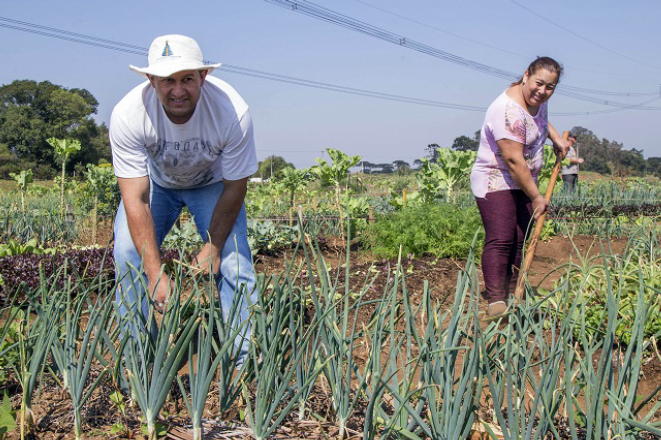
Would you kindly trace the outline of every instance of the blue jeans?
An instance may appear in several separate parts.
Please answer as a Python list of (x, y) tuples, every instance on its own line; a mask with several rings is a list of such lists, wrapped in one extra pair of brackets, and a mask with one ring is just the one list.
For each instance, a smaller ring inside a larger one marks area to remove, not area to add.
[[(220, 304), (225, 315), (229, 312), (236, 295), (241, 295), (239, 322), (232, 323), (237, 325), (249, 319), (249, 312), (243, 291), (249, 291), (252, 304), (256, 302), (255, 279), (251, 253), (247, 238), (247, 223), (245, 206), (243, 206), (226, 240), (221, 253), (220, 274), (216, 276), (220, 299)], [(218, 182), (200, 188), (188, 189), (170, 189), (162, 187), (150, 181), (150, 207), (154, 223), (157, 242), (159, 248), (178, 217), (183, 207), (187, 207), (194, 219), (197, 229), (206, 244), (208, 238), (208, 230), (214, 209), (223, 191), (223, 182)], [(121, 317), (127, 313), (127, 304), (131, 307), (136, 307), (138, 299), (142, 299), (140, 307), (145, 320), (149, 319), (149, 296), (145, 294), (145, 288), (148, 284), (142, 268), (141, 253), (136, 249), (130, 234), (123, 202), (119, 206), (114, 225), (114, 256), (116, 268), (116, 279), (119, 284), (116, 294), (116, 299)], [(246, 324), (246, 331), (241, 344), (240, 356), (247, 354), (250, 329)]]

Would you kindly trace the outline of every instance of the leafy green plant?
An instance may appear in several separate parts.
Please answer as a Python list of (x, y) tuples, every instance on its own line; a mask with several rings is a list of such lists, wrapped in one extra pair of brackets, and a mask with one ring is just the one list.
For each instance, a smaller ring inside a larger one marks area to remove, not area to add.
[[(310, 246), (313, 251), (311, 257), (304, 246), (311, 287), (310, 293), (315, 310), (315, 321), (319, 323), (320, 357), (327, 360), (323, 368), (323, 375), (331, 390), (332, 408), (338, 423), (338, 437), (344, 438), (348, 421), (366, 388), (368, 370), (374, 358), (370, 358), (369, 363), (361, 372), (354, 356), (358, 334), (358, 311), (363, 298), (369, 291), (368, 286), (363, 287), (356, 295), (352, 294), (348, 280), (350, 276), (350, 251), (347, 247), (345, 266), (345, 281), (343, 286), (339, 281), (339, 275), (333, 280), (316, 242), (311, 241)], [(316, 267), (316, 272), (320, 278), (318, 290), (312, 277), (313, 272), (312, 259)], [(350, 225), (347, 225), (347, 243), (351, 240)], [(354, 308), (349, 305), (353, 298), (357, 304)], [(356, 389), (354, 383), (358, 384)]]
[[(154, 316), (154, 303), (149, 299), (149, 317), (144, 317), (139, 307), (145, 297), (136, 298), (136, 305), (130, 303), (123, 293), (121, 299), (128, 311), (124, 316), (120, 324), (124, 330), (123, 339), (124, 345), (123, 360), (132, 395), (138, 403), (146, 420), (148, 439), (153, 440), (157, 438), (157, 428), (156, 420), (173, 384), (182, 360), (187, 353), (189, 344), (196, 332), (200, 323), (199, 304), (194, 304), (193, 300), (198, 297), (194, 290), (186, 301), (181, 301), (181, 294), (184, 288), (180, 281), (184, 278), (181, 266), (175, 266), (175, 284), (159, 327), (157, 328)], [(142, 291), (147, 292), (146, 285)]]
[(272, 255), (276, 254), (283, 249), (290, 248), (298, 237), (298, 234), (295, 228), (282, 225), (277, 225), (271, 221), (266, 221), (248, 220), (247, 230), (248, 236), (248, 241), (253, 255), (260, 253), (268, 255)]
[(99, 203), (99, 199), (107, 194), (108, 190), (114, 186), (118, 186), (116, 177), (111, 166), (95, 166), (91, 164), (87, 164), (87, 171), (84, 173), (87, 180), (87, 184), (93, 196), (93, 206), (91, 218), (92, 228), (92, 242), (96, 243)]
[[(200, 310), (201, 323), (197, 332), (197, 338), (192, 338), (188, 347), (188, 358), (190, 393), (190, 400), (179, 375), (177, 378), (186, 406), (191, 417), (193, 428), (193, 440), (199, 440), (203, 439), (202, 419), (211, 384), (217, 372), (222, 361), (234, 360), (236, 358), (231, 356), (235, 345), (235, 340), (239, 338), (247, 322), (235, 327), (228, 332), (223, 329), (216, 329), (217, 321), (217, 313), (223, 313), (218, 305), (215, 281), (206, 282), (209, 301), (208, 306)], [(217, 343), (216, 334), (223, 336)], [(220, 392), (231, 391), (226, 388)], [(197, 297), (198, 302), (202, 299)], [(236, 296), (241, 298), (241, 294)]]
[(119, 391), (114, 391), (116, 392), (111, 393), (109, 397), (122, 417), (122, 421), (113, 424), (109, 430), (109, 433), (115, 435), (125, 435), (129, 438), (131, 438), (127, 421), (126, 404), (124, 397)]
[(33, 196), (41, 197), (49, 193), (50, 192), (50, 188), (46, 186), (39, 184), (34, 184), (29, 186), (28, 186), (26, 191), (26, 195)]
[[(56, 284), (50, 285), (43, 282), (37, 291), (26, 293), (27, 309), (18, 323), (17, 341), (18, 359), (12, 367), (23, 391), (19, 425), (22, 440), (31, 429), (34, 424), (34, 416), (32, 410), (32, 399), (39, 379), (42, 375), (53, 340), (57, 333), (57, 324), (62, 312), (61, 304), (53, 301), (49, 301), (57, 290)], [(36, 318), (32, 320), (32, 313), (38, 310)], [(66, 269), (62, 268), (60, 273)]]
[[(76, 439), (82, 438), (82, 407), (92, 394), (109, 369), (104, 369), (92, 382), (89, 386), (87, 384), (93, 362), (102, 343), (106, 325), (113, 310), (112, 305), (113, 296), (100, 297), (95, 303), (90, 304), (91, 289), (76, 285), (69, 280), (66, 290), (52, 301), (64, 303), (63, 322), (57, 327), (62, 332), (53, 339), (52, 349), (53, 359), (64, 377), (64, 388), (69, 394), (73, 403), (74, 421), (74, 431)], [(80, 326), (83, 315), (88, 319), (84, 329)], [(76, 290), (82, 290), (71, 302)]]
[(440, 196), (444, 196), (446, 202), (454, 202), (456, 199), (456, 191), (459, 185), (468, 181), (470, 171), (476, 157), (477, 152), (471, 151), (454, 151), (447, 148), (437, 149), (438, 157), (436, 163), (431, 163), (428, 158), (423, 159), (421, 169), (416, 173), (416, 177), (424, 203), (431, 203)]
[(282, 176), (276, 180), (275, 185), (279, 188), (289, 192), (289, 199), (291, 208), (295, 207), (295, 196), (296, 192), (304, 188), (309, 182), (315, 178), (315, 175), (311, 173), (309, 168), (305, 168), (299, 170), (289, 167), (282, 169)]
[[(613, 254), (604, 243), (602, 254), (589, 258), (582, 258), (577, 249), (572, 263), (558, 267), (554, 273), (561, 272), (561, 277), (556, 281), (555, 286), (569, 285), (572, 294), (570, 303), (579, 302), (584, 308), (572, 311), (574, 319), (580, 318), (586, 322), (585, 332), (590, 337), (604, 333), (607, 320), (607, 300), (602, 293), (614, 286), (618, 287), (618, 295), (617, 302), (619, 319), (615, 329), (615, 334), (619, 342), (629, 344), (631, 337), (630, 330), (636, 320), (639, 285), (642, 281), (646, 287), (644, 291), (645, 301), (650, 307), (658, 308), (661, 303), (658, 293), (661, 289), (661, 252), (655, 244), (656, 236), (653, 227), (646, 227), (632, 235), (627, 246), (622, 254)], [(661, 316), (657, 314), (648, 314), (644, 323), (644, 337), (649, 338), (661, 331)], [(561, 298), (554, 298), (554, 303), (560, 305), (565, 304)], [(573, 335), (578, 336), (578, 328)], [(651, 236), (644, 231), (651, 231)]]
[(58, 252), (58, 248), (43, 248), (39, 246), (36, 238), (32, 238), (27, 243), (23, 244), (11, 240), (7, 243), (0, 244), (0, 258), (4, 257), (24, 254), (47, 255), (54, 255)]
[[(255, 389), (252, 399), (246, 382), (242, 383), (243, 396), (246, 402), (246, 421), (253, 431), (254, 437), (258, 440), (267, 439), (282, 422), (299, 401), (301, 395), (307, 391), (309, 386), (320, 373), (324, 365), (315, 366), (315, 370), (307, 377), (300, 388), (293, 390), (290, 384), (294, 378), (309, 346), (310, 340), (317, 326), (312, 324), (302, 335), (298, 333), (299, 325), (290, 326), (292, 320), (301, 320), (303, 316), (291, 316), (294, 311), (292, 307), (294, 291), (290, 287), (286, 279), (280, 280), (273, 277), (273, 293), (267, 297), (264, 293), (257, 295), (258, 302), (252, 306), (252, 326), (254, 343), (250, 344), (249, 353), (249, 361), (254, 371), (255, 381)], [(295, 355), (289, 351), (293, 340), (301, 348)]]
[(357, 164), (361, 159), (361, 155), (349, 156), (345, 153), (339, 150), (328, 148), (326, 150), (333, 163), (329, 164), (324, 160), (318, 157), (316, 161), (319, 165), (311, 168), (311, 172), (317, 175), (322, 182), (335, 187), (335, 200), (337, 208), (340, 213), (340, 221), (341, 229), (343, 229), (343, 214), (340, 202), (341, 192), (341, 184), (346, 180), (349, 169)]
[(60, 188), (60, 203), (61, 215), (63, 216), (65, 211), (64, 198), (65, 168), (70, 155), (75, 152), (80, 151), (81, 147), (80, 141), (68, 139), (58, 139), (53, 137), (46, 140), (53, 148), (55, 153), (55, 157), (60, 161), (62, 166)]
[[(543, 165), (538, 176), (538, 180), (537, 183), (541, 194), (545, 194), (551, 178), (553, 169), (556, 162), (556, 156), (553, 147), (550, 145), (543, 145)], [(569, 166), (569, 159), (565, 158), (562, 162), (562, 166)], [(561, 174), (558, 174), (556, 182), (561, 181)], [(554, 191), (554, 193), (559, 191)]]
[[(0, 384), (4, 383), (11, 368), (16, 365), (19, 359), (18, 343), (19, 339), (20, 323), (23, 322), (24, 314), (23, 310), (19, 307), (12, 305), (0, 311), (0, 318), (2, 318), (2, 325), (0, 329)], [(14, 300), (9, 303), (13, 304)]]
[(21, 197), (21, 210), (25, 213), (25, 195), (27, 191), (29, 184), (33, 182), (33, 178), (32, 169), (27, 169), (29, 170), (24, 170), (17, 174), (15, 173), (10, 173), (10, 177), (15, 180), (20, 191)]
[[(382, 298), (377, 302), (375, 310), (371, 317), (372, 327), (366, 331), (370, 349), (369, 358), (365, 374), (368, 379), (365, 390), (369, 400), (363, 431), (363, 438), (371, 440), (379, 434), (384, 438), (399, 436), (411, 439), (420, 439), (416, 432), (422, 429), (427, 436), (432, 434), (422, 419), (425, 404), (424, 399), (415, 399), (421, 394), (418, 385), (421, 381), (415, 377), (419, 370), (421, 357), (413, 355), (413, 350), (423, 344), (418, 332), (415, 320), (415, 313), (410, 303), (400, 256), (395, 272), (394, 279), (389, 279)], [(384, 407), (383, 400), (391, 401), (392, 408)], [(399, 328), (398, 321), (403, 321), (403, 331)], [(421, 311), (422, 306), (418, 306), (417, 312)], [(400, 288), (402, 296), (400, 301), (399, 294)], [(424, 292), (428, 293), (427, 285)]]
[(5, 391), (3, 395), (2, 403), (0, 405), (0, 439), (5, 439), (11, 432), (15, 430), (17, 426), (15, 418), (16, 416), (6, 391)]
[(200, 248), (203, 244), (202, 238), (198, 232), (193, 219), (192, 216), (189, 220), (182, 222), (181, 227), (179, 227), (175, 224), (164, 239), (162, 246), (165, 249), (173, 249), (189, 251)]
[(377, 216), (375, 223), (369, 225), (363, 239), (375, 257), (397, 258), (399, 251), (399, 246), (403, 246), (404, 253), (419, 256), (427, 254), (439, 257), (458, 258), (465, 258), (469, 253), (473, 236), (477, 230), (479, 234), (476, 249), (482, 249), (483, 235), (479, 213), (475, 207), (463, 209), (451, 204), (441, 204), (439, 205), (417, 205), (398, 212)]

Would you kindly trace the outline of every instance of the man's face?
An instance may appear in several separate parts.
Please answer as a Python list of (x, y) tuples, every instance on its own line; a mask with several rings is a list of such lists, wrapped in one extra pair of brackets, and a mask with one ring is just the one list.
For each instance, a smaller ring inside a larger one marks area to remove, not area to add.
[(180, 124), (186, 123), (190, 119), (193, 114), (201, 93), (201, 89), (205, 79), (207, 72), (206, 70), (199, 71), (198, 70), (178, 72), (168, 77), (163, 77), (149, 76), (150, 83), (155, 89), (157, 96), (163, 107), (168, 117), (173, 123)]

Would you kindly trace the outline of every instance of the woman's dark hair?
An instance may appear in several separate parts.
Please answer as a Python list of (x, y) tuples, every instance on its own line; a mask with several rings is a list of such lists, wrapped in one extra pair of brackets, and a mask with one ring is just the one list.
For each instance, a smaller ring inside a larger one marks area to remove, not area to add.
[[(549, 57), (538, 57), (528, 66), (527, 71), (530, 76), (534, 75), (538, 69), (545, 69), (551, 72), (557, 73), (558, 81), (559, 81), (564, 69), (557, 61)], [(511, 84), (511, 86), (522, 84), (523, 80), (523, 76), (519, 80)]]

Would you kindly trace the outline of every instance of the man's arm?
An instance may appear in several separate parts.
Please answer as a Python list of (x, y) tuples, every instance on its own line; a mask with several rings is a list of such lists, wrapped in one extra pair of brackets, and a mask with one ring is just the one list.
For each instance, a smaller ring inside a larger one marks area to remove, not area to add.
[(169, 278), (161, 270), (161, 260), (159, 250), (157, 245), (155, 228), (149, 202), (150, 187), (149, 176), (135, 178), (117, 178), (127, 218), (130, 233), (134, 244), (138, 252), (143, 258), (144, 269), (148, 279), (150, 293), (156, 301), (163, 301), (167, 300)]
[(222, 249), (243, 205), (247, 189), (248, 178), (237, 180), (225, 180), (223, 183), (223, 191), (219, 199), (216, 204), (209, 227), (209, 241), (197, 255), (195, 259), (197, 266), (204, 270), (208, 270), (210, 258), (212, 262), (212, 269), (214, 274), (218, 273), (220, 269), (221, 257), (220, 259)]

